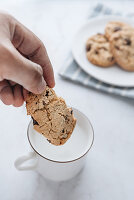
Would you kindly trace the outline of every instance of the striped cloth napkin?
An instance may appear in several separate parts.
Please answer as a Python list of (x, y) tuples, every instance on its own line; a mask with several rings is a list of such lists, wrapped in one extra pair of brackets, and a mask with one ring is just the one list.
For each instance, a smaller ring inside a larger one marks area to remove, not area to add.
[[(66, 65), (63, 65), (66, 67), (60, 69), (59, 75), (63, 78), (86, 86), (91, 88), (99, 90), (107, 93), (112, 94), (118, 95), (134, 99), (134, 87), (119, 87), (107, 84), (100, 81), (94, 78), (81, 69), (78, 64), (77, 64), (73, 58), (71, 52), (66, 59), (65, 61)], [(121, 15), (121, 13), (119, 12), (115, 12), (111, 9), (102, 4), (97, 4), (92, 11), (89, 17), (90, 18), (91, 18), (103, 15)], [(134, 16), (134, 13), (128, 13), (130, 14), (125, 14), (125, 16), (130, 17)]]

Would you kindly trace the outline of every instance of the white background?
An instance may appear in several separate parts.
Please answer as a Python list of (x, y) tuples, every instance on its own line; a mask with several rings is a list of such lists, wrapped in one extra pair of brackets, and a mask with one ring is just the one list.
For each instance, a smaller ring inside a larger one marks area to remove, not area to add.
[[(79, 176), (72, 180), (67, 182), (57, 183), (50, 182), (45, 180), (40, 176), (34, 172), (30, 171), (26, 172), (18, 172), (14, 167), (14, 160), (19, 156), (25, 154), (30, 150), (26, 135), (27, 126), (30, 118), (26, 116), (25, 106), (18, 108), (14, 108), (10, 106), (5, 106), (0, 102), (0, 200), (7, 200), (75, 200), (130, 200), (134, 199), (134, 111), (134, 101), (102, 93), (61, 79), (58, 75), (59, 68), (64, 66), (64, 60), (68, 54), (72, 41), (73, 36), (79, 27), (86, 19), (92, 6), (95, 5), (96, 1), (64, 1), (52, 0), (48, 1), (42, 0), (22, 0), (18, 1), (12, 0), (0, 1), (0, 8), (8, 11), (29, 28), (44, 42), (46, 46), (55, 71), (56, 83), (55, 89), (58, 95), (66, 99), (67, 104), (75, 107), (84, 112), (89, 118), (93, 125), (95, 133), (95, 141), (93, 147), (89, 153), (87, 164), (84, 170)], [(121, 9), (125, 12), (134, 9), (134, 5), (133, 1), (105, 1), (106, 4), (116, 9)]]

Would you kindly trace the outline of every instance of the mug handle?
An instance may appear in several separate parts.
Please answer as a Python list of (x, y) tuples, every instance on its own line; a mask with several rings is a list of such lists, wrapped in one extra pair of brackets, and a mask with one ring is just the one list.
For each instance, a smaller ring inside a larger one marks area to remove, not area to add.
[[(37, 161), (36, 154), (35, 152), (30, 152), (26, 155), (22, 156), (17, 159), (16, 160), (14, 163), (16, 169), (21, 171), (26, 170), (31, 170), (35, 169), (37, 165)], [(23, 166), (23, 162), (24, 163), (29, 160), (34, 160), (34, 162), (32, 164), (26, 165)]]

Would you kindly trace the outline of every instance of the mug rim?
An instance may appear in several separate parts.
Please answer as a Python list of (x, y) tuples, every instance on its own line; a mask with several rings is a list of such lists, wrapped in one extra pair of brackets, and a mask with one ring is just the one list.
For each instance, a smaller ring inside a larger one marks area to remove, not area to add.
[(49, 161), (56, 163), (68, 163), (73, 162), (79, 160), (85, 156), (89, 151), (93, 145), (94, 141), (94, 130), (92, 125), (89, 119), (84, 113), (73, 107), (71, 107), (81, 113), (83, 116), (84, 114), (84, 116), (88, 121), (91, 127), (92, 131), (92, 140), (91, 144), (86, 152), (82, 155), (75, 159), (67, 161), (58, 161), (47, 158), (39, 153), (33, 146), (30, 140), (29, 135), (29, 131), (30, 125), (32, 121), (32, 118), (30, 121), (28, 125), (27, 132), (28, 142), (29, 140), (30, 145), (34, 151), (38, 155), (43, 158)]

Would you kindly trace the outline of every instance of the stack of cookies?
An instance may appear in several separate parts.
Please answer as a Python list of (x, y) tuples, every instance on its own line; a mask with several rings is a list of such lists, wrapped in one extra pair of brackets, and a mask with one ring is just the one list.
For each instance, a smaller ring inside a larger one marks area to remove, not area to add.
[(32, 93), (29, 93), (27, 97), (26, 102), (27, 114), (32, 116), (34, 129), (46, 137), (48, 141), (52, 144), (57, 145), (61, 145), (65, 143), (70, 137), (72, 133), (76, 123), (76, 119), (74, 117), (72, 108), (68, 108), (65, 102), (62, 98), (58, 97), (57, 96), (53, 89), (52, 89), (47, 86), (45, 91), (42, 94), (36, 95)]
[(101, 34), (99, 33), (91, 37), (87, 40), (86, 47), (86, 54), (89, 61), (93, 64), (104, 68), (107, 67), (111, 66), (115, 63), (116, 63), (123, 69), (129, 71), (134, 71), (134, 28), (127, 24), (120, 22), (112, 21), (114, 22), (109, 22), (106, 26), (105, 30), (105, 34)]

